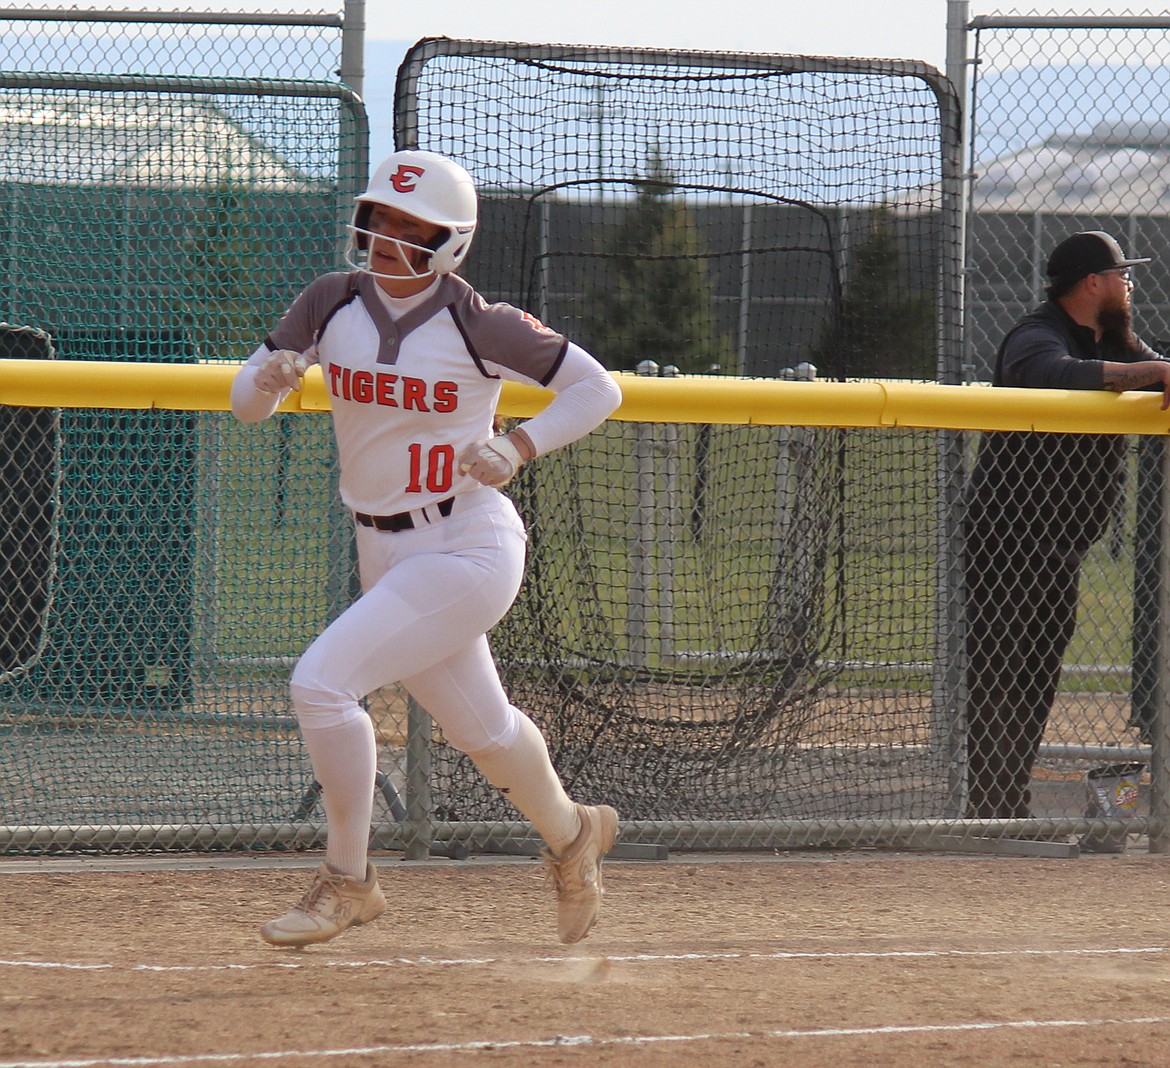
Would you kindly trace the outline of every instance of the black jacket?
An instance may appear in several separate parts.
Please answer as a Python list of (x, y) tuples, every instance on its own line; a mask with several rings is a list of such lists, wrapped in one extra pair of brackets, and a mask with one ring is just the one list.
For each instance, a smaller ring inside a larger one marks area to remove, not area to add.
[[(968, 523), (974, 537), (1009, 539), (1042, 551), (1085, 551), (1106, 532), (1119, 500), (1127, 442), (1123, 435), (1050, 433), (1017, 431), (984, 433), (966, 495)], [(1132, 362), (1161, 357), (1142, 342), (1133, 350), (1096, 342), (1093, 331), (1075, 323), (1057, 303), (1049, 301), (1019, 321), (1005, 337), (997, 356), (994, 386), (1103, 389), (1103, 361)]]

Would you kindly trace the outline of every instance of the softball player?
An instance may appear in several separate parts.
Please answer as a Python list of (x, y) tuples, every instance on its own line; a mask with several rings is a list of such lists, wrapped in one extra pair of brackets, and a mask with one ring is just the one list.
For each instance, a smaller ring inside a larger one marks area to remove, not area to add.
[[(621, 403), (618, 385), (593, 357), (531, 316), (506, 304), (489, 304), (454, 273), (468, 252), (477, 224), (477, 195), (468, 172), (447, 158), (421, 151), (399, 151), (380, 165), (355, 207), (347, 260), (355, 270), (322, 275), (304, 290), (232, 382), (232, 410), (246, 423), (268, 418), (314, 362), (320, 366), (330, 397), (341, 470), (339, 493), (354, 516), (362, 595), (310, 645), (292, 673), (291, 696), (324, 803), (328, 827), (326, 855), (308, 891), (290, 912), (263, 925), (260, 935), (271, 944), (293, 946), (325, 941), (384, 912), (386, 901), (367, 853), (376, 771), (374, 727), (359, 701), (386, 684), (401, 683), (440, 725), (448, 742), (465, 753), (542, 835), (558, 895), (558, 938), (569, 944), (583, 939), (597, 920), (602, 892), (601, 862), (616, 838), (618, 817), (612, 807), (577, 805), (566, 795), (536, 724), (508, 701), (495, 668), (485, 634), (510, 609), (522, 579), (526, 534), (512, 502), (499, 491), (526, 461), (580, 438), (598, 425)], [(493, 419), (503, 379), (538, 383), (556, 394), (544, 411), (505, 436), (493, 436)]]

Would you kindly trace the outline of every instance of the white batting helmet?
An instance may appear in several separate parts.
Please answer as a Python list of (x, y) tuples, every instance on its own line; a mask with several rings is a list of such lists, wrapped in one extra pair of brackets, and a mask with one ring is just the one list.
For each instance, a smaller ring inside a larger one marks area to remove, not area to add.
[(357, 197), (352, 221), (347, 259), (354, 266), (368, 271), (366, 252), (370, 237), (381, 236), (368, 231), (369, 216), (374, 204), (389, 206), (443, 229), (433, 248), (426, 249), (430, 254), (427, 273), (442, 275), (456, 270), (468, 252), (477, 224), (477, 196), (473, 180), (465, 169), (453, 161), (435, 153), (417, 150), (402, 150), (391, 155), (377, 168), (366, 190)]

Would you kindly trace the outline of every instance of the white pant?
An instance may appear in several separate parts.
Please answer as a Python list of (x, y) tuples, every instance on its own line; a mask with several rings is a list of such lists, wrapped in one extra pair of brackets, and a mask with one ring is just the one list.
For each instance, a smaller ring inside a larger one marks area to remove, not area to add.
[(512, 503), (500, 493), (487, 489), (458, 496), (450, 516), (421, 523), (415, 529), (391, 533), (357, 526), (357, 545), (363, 595), (318, 637), (300, 659), (291, 679), (291, 691), (299, 722), (306, 730), (335, 727), (365, 714), (359, 700), (382, 686), (400, 682), (439, 724), (450, 744), (464, 753), (511, 745), (519, 729), (518, 714), (504, 694), (485, 635), (511, 607), (523, 575), (526, 534)]

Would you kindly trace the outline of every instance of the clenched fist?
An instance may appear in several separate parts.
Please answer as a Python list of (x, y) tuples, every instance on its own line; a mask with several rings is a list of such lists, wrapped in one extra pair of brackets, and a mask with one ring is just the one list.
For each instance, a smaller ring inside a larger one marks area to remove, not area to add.
[(314, 361), (307, 356), (289, 349), (282, 349), (271, 353), (257, 371), (253, 380), (256, 389), (269, 393), (280, 393), (286, 390), (300, 391), (301, 381), (308, 368)]
[(502, 487), (516, 474), (524, 461), (515, 444), (505, 435), (478, 442), (466, 448), (459, 458), (459, 469), (484, 485), (496, 488)]

